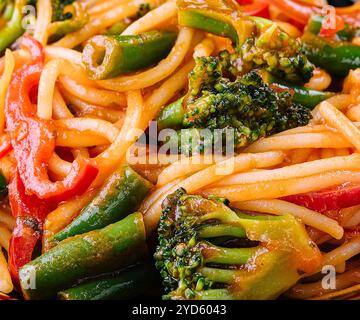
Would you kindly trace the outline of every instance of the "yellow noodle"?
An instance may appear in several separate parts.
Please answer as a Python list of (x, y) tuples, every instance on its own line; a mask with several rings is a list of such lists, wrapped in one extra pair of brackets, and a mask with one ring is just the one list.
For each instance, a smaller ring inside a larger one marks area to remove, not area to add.
[(40, 42), (41, 44), (46, 45), (48, 38), (48, 28), (51, 23), (52, 15), (52, 7), (51, 0), (40, 0), (38, 1), (37, 2), (37, 16), (35, 29), (34, 34), (34, 38)]
[(124, 94), (114, 91), (99, 89), (92, 87), (82, 85), (78, 83), (72, 79), (68, 76), (60, 76), (60, 82), (63, 89), (72, 95), (81, 99), (84, 101), (98, 106), (115, 108), (124, 107), (126, 106), (126, 99)]
[(336, 265), (348, 260), (353, 257), (360, 253), (360, 237), (355, 237), (348, 242), (344, 244), (324, 255), (323, 260), (323, 265)]
[(64, 91), (64, 96), (68, 103), (70, 103), (74, 110), (74, 113), (79, 117), (92, 117), (99, 118), (103, 120), (108, 121), (112, 123), (122, 122), (124, 121), (125, 113), (123, 110), (109, 108), (107, 107), (102, 107), (91, 104), (88, 103)]
[(360, 150), (360, 131), (347, 117), (331, 104), (325, 101), (320, 104), (319, 109), (320, 114), (321, 114), (329, 125), (336, 128), (352, 145), (356, 147), (359, 152)]
[(298, 164), (306, 162), (306, 161), (310, 155), (313, 150), (314, 149), (296, 149), (292, 152), (291, 157), (291, 163), (294, 164)]
[(2, 134), (4, 130), (5, 120), (4, 107), (5, 109), (5, 97), (11, 78), (14, 68), (15, 64), (15, 60), (13, 54), (8, 48), (5, 53), (5, 61), (4, 72), (0, 80), (0, 134)]
[(8, 270), (8, 266), (5, 258), (4, 255), (1, 250), (1, 246), (0, 248), (0, 292), (7, 293), (9, 293), (13, 291), (13, 285), (12, 283), (10, 274)]
[(348, 148), (352, 146), (348, 141), (338, 134), (331, 132), (325, 132), (323, 133), (304, 133), (288, 135), (278, 136), (269, 137), (254, 143), (249, 147), (245, 149), (245, 152), (250, 152), (254, 153), (259, 152), (264, 152), (274, 150), (288, 150), (296, 148)]
[(9, 247), (11, 235), (11, 232), (4, 226), (0, 224), (0, 247), (3, 247), (7, 252), (9, 251)]
[(334, 186), (349, 182), (358, 183), (360, 182), (360, 172), (334, 171), (336, 172), (328, 172), (308, 177), (275, 181), (267, 181), (244, 185), (225, 186), (209, 188), (201, 192), (205, 195), (215, 194), (221, 197), (227, 198), (232, 202), (278, 198), (279, 198), (291, 195), (305, 193), (325, 189)]
[(78, 65), (82, 65), (82, 53), (68, 48), (66, 48), (55, 46), (46, 46), (45, 49), (46, 58), (51, 59), (64, 59)]
[(55, 87), (52, 106), (53, 110), (53, 117), (56, 119), (62, 119), (73, 118), (73, 115), (68, 108), (61, 94), (57, 88)]
[(90, 190), (83, 195), (70, 200), (64, 203), (59, 206), (47, 216), (44, 224), (43, 247), (44, 252), (49, 249), (49, 240), (52, 236), (66, 227), (73, 219), (77, 217), (83, 207), (87, 205), (96, 194), (96, 190)]
[(352, 121), (360, 121), (360, 105), (357, 105), (352, 107), (347, 111), (346, 116)]
[[(54, 45), (67, 48), (72, 48), (80, 44), (96, 34), (101, 30), (107, 28), (120, 21), (128, 17), (130, 17), (136, 14), (140, 6), (143, 2), (143, 0), (134, 0), (127, 3), (121, 4), (113, 9), (102, 14), (96, 17), (86, 24), (83, 28), (78, 31), (69, 34), (64, 37), (60, 40), (55, 43)], [(150, 5), (156, 2), (155, 0), (146, 0)]]
[(214, 50), (215, 49), (215, 45), (213, 41), (209, 38), (205, 38), (202, 42), (198, 44), (195, 48), (193, 56), (194, 58), (199, 57), (210, 56)]
[(7, 213), (2, 210), (0, 210), (0, 223), (4, 225), (10, 230), (12, 230), (14, 228), (15, 224), (15, 220), (12, 215)]
[(274, 181), (298, 178), (319, 174), (332, 171), (343, 170), (358, 170), (360, 167), (360, 154), (353, 154), (353, 155), (342, 157), (335, 157), (328, 159), (322, 159), (299, 164), (292, 165), (278, 169), (255, 172), (246, 172), (231, 176), (220, 181), (217, 185), (220, 186), (228, 186), (240, 184), (247, 184), (268, 181)]
[(165, 3), (157, 8), (151, 11), (130, 25), (121, 35), (133, 35), (141, 33), (155, 28), (163, 23), (167, 20), (174, 18), (177, 13), (176, 1), (170, 1)]
[(94, 6), (89, 8), (88, 13), (92, 15), (102, 13), (105, 11), (111, 10), (112, 9), (120, 4), (122, 4), (128, 1), (129, 0), (109, 0), (111, 1), (102, 2), (101, 4), (101, 2)]
[(174, 163), (173, 163), (162, 171), (158, 178), (157, 186), (162, 186), (178, 178), (184, 177), (193, 174), (210, 166), (214, 163), (214, 156), (202, 156), (198, 155), (188, 158), (183, 158)]
[(72, 166), (72, 164), (62, 159), (55, 153), (54, 153), (52, 157), (49, 159), (48, 166), (50, 171), (54, 173), (58, 176), (62, 178), (66, 177), (70, 171)]
[[(322, 284), (322, 280), (313, 283), (309, 283), (299, 284), (295, 285), (286, 295), (288, 297), (298, 299), (306, 299), (314, 297), (323, 295), (328, 292), (334, 292), (334, 290), (328, 289), (324, 289)], [(360, 276), (360, 268), (355, 268), (344, 273), (340, 275), (337, 275), (336, 282), (336, 290), (341, 290), (357, 283), (360, 281), (359, 274)]]
[(306, 88), (314, 90), (323, 91), (327, 89), (330, 85), (332, 80), (331, 77), (325, 70), (317, 68), (318, 69), (315, 69), (312, 77), (309, 82), (304, 85)]
[[(182, 181), (168, 190), (167, 194), (174, 192), (178, 188), (184, 188), (187, 192), (192, 193), (197, 191), (202, 188), (219, 180), (230, 171), (232, 172), (236, 172), (248, 170), (255, 168), (267, 167), (272, 166), (283, 161), (285, 155), (280, 152), (270, 152), (266, 153), (253, 155), (251, 154), (242, 154), (231, 158), (200, 171)], [(152, 232), (158, 223), (161, 211), (161, 203), (166, 195), (164, 195), (154, 203), (146, 212), (144, 218), (145, 225), (147, 229), (147, 232)]]

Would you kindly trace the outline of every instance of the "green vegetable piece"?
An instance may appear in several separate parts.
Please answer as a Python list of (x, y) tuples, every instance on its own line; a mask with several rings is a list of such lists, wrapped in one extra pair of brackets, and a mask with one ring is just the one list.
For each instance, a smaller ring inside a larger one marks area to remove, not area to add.
[[(310, 110), (298, 103), (294, 103), (290, 90), (278, 92), (267, 85), (255, 70), (232, 82), (227, 79), (220, 79), (214, 84), (208, 85), (198, 98), (189, 100), (184, 108), (184, 112), (182, 124), (177, 136), (173, 134), (166, 143), (168, 147), (173, 150), (178, 147), (180, 153), (188, 155), (199, 153), (206, 153), (210, 151), (221, 152), (226, 148), (231, 149), (245, 147), (261, 138), (299, 126), (306, 125), (311, 118)], [(171, 114), (169, 114), (166, 121), (171, 124)], [(175, 113), (174, 117), (178, 123), (179, 114)], [(209, 129), (205, 131), (200, 129)]]
[(184, 98), (185, 97), (183, 97), (164, 108), (163, 108), (159, 115), (157, 120), (158, 130), (161, 130), (166, 128), (170, 128), (177, 129), (181, 128), (185, 111), (183, 106)]
[(315, 35), (309, 32), (305, 32), (302, 38), (303, 48), (305, 54), (311, 62), (313, 62), (315, 65), (324, 69), (334, 76), (344, 77), (348, 74), (350, 70), (355, 69), (360, 67), (360, 46), (352, 45), (351, 43), (339, 41), (329, 40)]
[(49, 41), (53, 42), (59, 39), (69, 33), (74, 32), (82, 28), (89, 20), (89, 16), (83, 5), (77, 2), (64, 6), (65, 5), (60, 5), (59, 11), (61, 7), (62, 9), (61, 15), (59, 14), (54, 15), (55, 21), (51, 23), (48, 29)]
[(230, 38), (235, 43), (239, 42), (238, 32), (234, 26), (232, 16), (235, 20), (234, 14), (238, 12), (240, 17), (239, 7), (231, 0), (218, 0), (210, 2), (204, 5), (204, 2), (197, 0), (178, 0), (177, 2), (179, 10), (178, 13), (178, 23), (183, 26), (199, 29), (224, 37)]
[(275, 216), (238, 213), (227, 207), (228, 201), (214, 197), (207, 199), (197, 195), (188, 195), (184, 189), (179, 189), (174, 193), (168, 196), (163, 203), (163, 209), (158, 231), (158, 244), (154, 256), (157, 268), (162, 276), (165, 293), (164, 299), (184, 300), (253, 300), (274, 299), (294, 285), (301, 277), (301, 272), (315, 271), (321, 264), (321, 252), (310, 239), (304, 227), (297, 219), (290, 215)]
[(138, 174), (128, 166), (124, 166), (111, 175), (108, 180), (95, 197), (81, 212), (79, 216), (63, 230), (56, 234), (51, 241), (54, 243), (61, 241), (69, 237), (102, 228), (110, 224), (118, 221), (125, 217), (132, 212), (137, 210), (141, 202), (148, 193), (152, 186), (152, 184)]
[(26, 299), (50, 299), (56, 297), (56, 293), (75, 284), (78, 280), (108, 272), (112, 272), (133, 265), (146, 258), (147, 253), (145, 229), (141, 213), (135, 213), (116, 223), (99, 230), (93, 231), (65, 240), (55, 247), (26, 265), (19, 272), (19, 276), (23, 293)]
[(126, 300), (135, 298), (151, 291), (157, 285), (158, 275), (154, 267), (149, 263), (147, 264), (139, 265), (113, 274), (90, 280), (72, 288), (59, 292), (57, 297), (63, 300)]
[(120, 36), (108, 36), (102, 35), (96, 36), (89, 40), (83, 51), (83, 61), (91, 78), (97, 80), (115, 77), (121, 74), (132, 72), (148, 67), (157, 63), (167, 56), (172, 48), (176, 40), (177, 34), (173, 32), (153, 31), (149, 31), (138, 35)]
[(7, 23), (0, 31), (0, 53), (2, 53), (17, 39), (25, 32), (22, 25), (23, 13), (23, 7), (28, 4), (28, 0), (16, 0), (15, 3), (11, 18)]
[(272, 84), (277, 84), (280, 88), (288, 91), (293, 93), (293, 102), (298, 103), (307, 108), (312, 109), (320, 103), (336, 94), (332, 92), (325, 92), (309, 89), (302, 86), (292, 84), (284, 81), (275, 77), (268, 73), (265, 76), (265, 82)]

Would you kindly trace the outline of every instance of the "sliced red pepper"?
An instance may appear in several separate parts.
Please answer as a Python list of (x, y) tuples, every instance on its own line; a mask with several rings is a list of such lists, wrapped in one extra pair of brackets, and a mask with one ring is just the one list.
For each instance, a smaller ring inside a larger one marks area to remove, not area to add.
[[(314, 14), (323, 14), (323, 8), (293, 0), (265, 0), (271, 5), (275, 5), (279, 10), (290, 18), (300, 23), (304, 26), (307, 24), (309, 18)], [(359, 26), (360, 24), (360, 3), (357, 3), (351, 6), (343, 8), (335, 8), (335, 12), (343, 18), (345, 22)]]
[(55, 146), (55, 128), (52, 121), (40, 119), (36, 116), (36, 109), (31, 102), (30, 95), (31, 91), (38, 85), (43, 67), (43, 51), (41, 45), (35, 40), (27, 36), (22, 44), (27, 49), (32, 53), (33, 61), (17, 71), (13, 77), (7, 93), (5, 107), (6, 122), (7, 128), (10, 133), (11, 141), (13, 147), (19, 173), (27, 191), (34, 194), (41, 199), (46, 199), (53, 202), (60, 202), (85, 192), (97, 175), (98, 169), (89, 161), (76, 159), (73, 163), (72, 169), (66, 178), (62, 181), (53, 182), (49, 180), (47, 169), (47, 164), (54, 152)]
[(4, 157), (11, 152), (12, 148), (11, 142), (10, 135), (6, 133), (6, 134), (1, 135), (0, 140), (0, 159)]
[(332, 25), (329, 17), (326, 19), (324, 21), (320, 30), (320, 31), (319, 35), (323, 37), (334, 37), (338, 31), (343, 30), (345, 26), (345, 22), (344, 22), (343, 18), (338, 15), (336, 15), (335, 18), (334, 25)]
[(350, 186), (342, 186), (335, 188), (322, 191), (306, 193), (306, 194), (293, 195), (282, 198), (285, 200), (305, 207), (318, 212), (324, 213), (328, 211), (337, 210), (350, 207), (355, 206), (360, 204), (360, 186), (348, 185)]
[(0, 293), (0, 301), (11, 300), (15, 300), (7, 295)]
[[(270, 17), (269, 9), (269, 5), (267, 2), (261, 1), (248, 1), (240, 0), (236, 0), (240, 3), (241, 5), (241, 9), (244, 14), (250, 16), (256, 16), (265, 18), (269, 19)], [(242, 3), (239, 2), (244, 2)]]
[(18, 285), (18, 272), (21, 267), (32, 260), (32, 255), (35, 247), (42, 235), (42, 229), (45, 218), (50, 211), (54, 209), (53, 205), (46, 201), (38, 199), (35, 195), (30, 195), (26, 194), (26, 191), (18, 172), (17, 171), (8, 187), (9, 191), (9, 200), (13, 216), (16, 218), (16, 224), (10, 241), (9, 252), (9, 269), (14, 282)]
[(253, 0), (235, 0), (241, 5), (246, 5), (251, 4), (255, 1)]
[(345, 238), (348, 239), (352, 239), (352, 238), (360, 236), (360, 226), (358, 225), (359, 226), (349, 227), (345, 227), (344, 230)]

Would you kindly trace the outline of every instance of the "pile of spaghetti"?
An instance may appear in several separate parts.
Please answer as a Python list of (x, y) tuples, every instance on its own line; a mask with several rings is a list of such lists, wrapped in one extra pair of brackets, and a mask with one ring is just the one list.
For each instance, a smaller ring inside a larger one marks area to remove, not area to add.
[[(360, 3), (344, 7), (330, 7), (326, 0), (100, 0), (37, 0), (6, 0), (0, 2), (0, 235), (0, 300), (19, 298), (34, 299), (125, 299), (148, 296), (173, 299), (360, 299)], [(37, 17), (26, 16), (26, 9), (33, 6)]]

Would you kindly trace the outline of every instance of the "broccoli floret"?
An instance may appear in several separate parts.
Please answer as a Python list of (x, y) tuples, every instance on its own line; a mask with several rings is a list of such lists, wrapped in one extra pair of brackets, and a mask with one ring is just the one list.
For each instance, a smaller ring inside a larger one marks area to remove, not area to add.
[(75, 0), (53, 0), (51, 1), (52, 5), (52, 22), (58, 21), (62, 21), (73, 18), (72, 17), (72, 13), (70, 12), (64, 12), (64, 8), (68, 5), (72, 4)]
[(49, 37), (49, 41), (52, 42), (57, 40), (69, 33), (74, 32), (82, 28), (89, 20), (89, 16), (82, 3), (72, 0), (67, 0), (63, 1), (57, 0), (52, 0), (53, 13), (52, 22), (48, 30)]
[(218, 56), (199, 57), (195, 58), (195, 65), (194, 69), (190, 72), (189, 77), (189, 83), (190, 93), (192, 97), (197, 97), (202, 90), (208, 90), (212, 88), (218, 81), (224, 77), (232, 78), (238, 74), (239, 70), (236, 68), (235, 63), (237, 57), (235, 54), (231, 54), (225, 50), (220, 52)]
[(148, 12), (152, 10), (152, 7), (150, 3), (143, 3), (139, 5), (139, 9), (136, 15), (136, 18), (140, 18), (147, 14)]
[(305, 83), (309, 81), (312, 76), (314, 68), (302, 51), (302, 47), (300, 41), (291, 37), (285, 32), (280, 29), (275, 23), (264, 19), (253, 17), (256, 26), (252, 36), (248, 38), (243, 44), (236, 49), (243, 63), (242, 70), (246, 72), (255, 68), (261, 68), (266, 70), (276, 76), (288, 81), (298, 83)]
[[(180, 149), (181, 153), (188, 154), (205, 151), (207, 147), (219, 145), (217, 139), (225, 140), (230, 138), (226, 131), (232, 135), (233, 143), (236, 148), (247, 146), (261, 138), (276, 133), (300, 126), (307, 125), (311, 117), (310, 110), (302, 105), (293, 102), (291, 93), (287, 91), (277, 92), (263, 82), (262, 78), (254, 71), (232, 82), (227, 79), (222, 78), (215, 83), (206, 87), (196, 99), (190, 98), (186, 106), (182, 125), (183, 129), (178, 131), (177, 142), (181, 142)], [(202, 140), (198, 138), (198, 129), (210, 129), (214, 134)], [(195, 138), (201, 141), (195, 143)], [(222, 147), (226, 143), (221, 143)]]
[(187, 195), (185, 190), (179, 188), (175, 193), (167, 197), (163, 204), (163, 209), (158, 232), (158, 238), (159, 242), (154, 255), (156, 266), (162, 276), (165, 293), (164, 299), (272, 299), (277, 297), (296, 283), (300, 279), (299, 272), (303, 271), (307, 272), (318, 268), (321, 262), (321, 255), (319, 249), (309, 238), (302, 224), (291, 215), (275, 216), (248, 214), (236, 212), (229, 208), (226, 200), (215, 197), (205, 198), (195, 195)]

